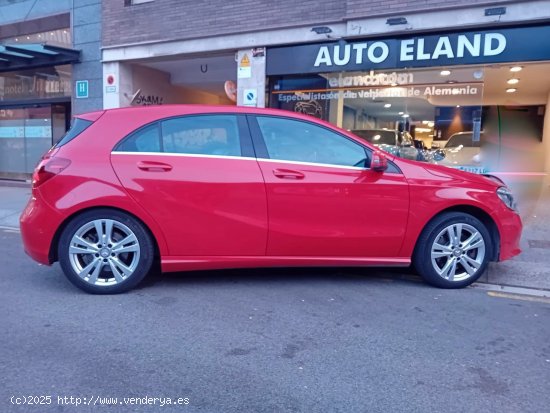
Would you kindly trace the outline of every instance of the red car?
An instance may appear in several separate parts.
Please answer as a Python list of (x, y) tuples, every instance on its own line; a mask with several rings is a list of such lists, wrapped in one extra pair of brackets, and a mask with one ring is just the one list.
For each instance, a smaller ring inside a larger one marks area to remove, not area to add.
[(47, 266), (58, 260), (70, 282), (91, 293), (118, 293), (138, 285), (158, 259), (162, 271), (285, 266), (408, 266), (412, 263), (428, 283), (445, 288), (465, 287), (481, 276), (489, 261), (506, 260), (518, 254), (522, 225), (510, 190), (499, 179), (393, 157), (384, 153), (350, 133), (309, 116), (276, 110), (231, 107), (174, 105), (125, 108), (77, 115), (68, 134), (44, 156), (34, 173), (32, 196), (20, 219), (25, 251), (35, 260)]

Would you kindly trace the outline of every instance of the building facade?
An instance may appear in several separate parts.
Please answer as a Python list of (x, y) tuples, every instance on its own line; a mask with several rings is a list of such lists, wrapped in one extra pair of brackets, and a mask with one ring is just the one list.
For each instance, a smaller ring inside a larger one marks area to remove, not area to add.
[(101, 49), (101, 0), (0, 0), (0, 179), (28, 180), (43, 153), (62, 137), (68, 128), (72, 114), (103, 108)]

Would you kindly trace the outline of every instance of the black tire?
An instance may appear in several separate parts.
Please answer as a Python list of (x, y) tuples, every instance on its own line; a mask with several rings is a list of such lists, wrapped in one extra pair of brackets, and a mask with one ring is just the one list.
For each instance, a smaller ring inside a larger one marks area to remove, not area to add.
[[(437, 287), (449, 289), (462, 288), (467, 286), (479, 279), (486, 269), (489, 261), (493, 255), (493, 246), (490, 234), (486, 226), (477, 218), (469, 214), (458, 212), (448, 212), (434, 217), (426, 226), (418, 239), (413, 256), (413, 265), (426, 282)], [(456, 247), (449, 247), (453, 242), (450, 234), (456, 234), (459, 230), (445, 230), (449, 228), (460, 228), (460, 223), (463, 227), (462, 236)], [(469, 239), (474, 240), (472, 228), (476, 230), (479, 235), (475, 240), (482, 239), (484, 244), (472, 242), (472, 245), (480, 245), (477, 249), (467, 250), (468, 246), (464, 246)], [(438, 245), (449, 242), (445, 250), (434, 244), (437, 237)], [(445, 268), (449, 268), (449, 273), (454, 272), (453, 277), (445, 278)], [(432, 247), (436, 248), (434, 258), (432, 261)], [(480, 264), (478, 268), (470, 263)], [(483, 251), (483, 257), (477, 256)], [(453, 271), (453, 259), (456, 263)], [(438, 270), (443, 272), (443, 276), (439, 274)], [(448, 254), (438, 258), (440, 254)], [(461, 270), (460, 276), (455, 275)], [(450, 261), (449, 267), (445, 267)], [(447, 249), (453, 251), (448, 253)], [(471, 275), (468, 269), (473, 272)]]
[[(62, 270), (71, 283), (88, 293), (99, 294), (113, 294), (125, 292), (133, 288), (142, 281), (149, 272), (152, 266), (154, 258), (154, 244), (146, 228), (135, 218), (123, 212), (105, 208), (85, 212), (72, 219), (64, 229), (60, 237), (58, 245), (58, 257)], [(99, 238), (99, 230), (104, 234), (111, 234), (110, 238), (104, 237), (102, 242)], [(82, 237), (82, 242), (72, 238), (78, 234)], [(79, 276), (77, 270), (81, 270), (83, 275)], [(86, 251), (79, 254), (74, 251)], [(96, 224), (100, 226), (98, 231)]]

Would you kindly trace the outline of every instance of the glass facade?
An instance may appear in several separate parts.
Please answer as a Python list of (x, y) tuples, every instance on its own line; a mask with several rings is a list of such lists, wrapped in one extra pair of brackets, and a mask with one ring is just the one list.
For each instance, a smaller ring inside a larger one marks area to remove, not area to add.
[[(60, 65), (0, 73), (0, 179), (29, 179), (40, 158), (66, 131), (70, 117), (70, 103), (72, 92), (72, 65)], [(70, 48), (72, 40), (69, 28), (1, 39), (0, 44), (24, 44), (39, 43)]]

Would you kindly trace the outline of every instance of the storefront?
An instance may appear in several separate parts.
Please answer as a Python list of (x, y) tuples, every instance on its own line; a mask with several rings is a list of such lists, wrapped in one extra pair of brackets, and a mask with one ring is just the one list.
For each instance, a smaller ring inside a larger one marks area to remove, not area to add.
[[(550, 96), (550, 51), (550, 26), (537, 26), (410, 36), (394, 38), (341, 40), (329, 43), (268, 48), (267, 52), (268, 100), (271, 107), (310, 114), (352, 131), (384, 149), (401, 156), (434, 162), (479, 173), (493, 173), (506, 176), (509, 181), (541, 179), (550, 168), (550, 123), (546, 109)], [(415, 155), (410, 149), (410, 145), (419, 151)]]
[(68, 47), (71, 43), (70, 32), (68, 28), (3, 39), (0, 45), (0, 179), (28, 180), (40, 158), (66, 131), (70, 122), (72, 89), (71, 85), (72, 69), (71, 63), (78, 61), (79, 52)]

